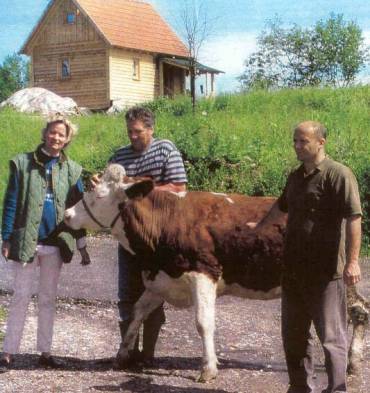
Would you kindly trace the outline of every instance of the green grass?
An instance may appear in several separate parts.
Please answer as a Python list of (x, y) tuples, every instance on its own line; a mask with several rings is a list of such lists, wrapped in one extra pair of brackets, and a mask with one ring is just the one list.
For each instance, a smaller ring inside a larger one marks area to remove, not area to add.
[[(303, 120), (317, 120), (325, 124), (329, 131), (327, 150), (331, 157), (351, 167), (358, 178), (365, 214), (364, 224), (365, 232), (369, 237), (370, 155), (370, 86), (341, 89), (316, 89), (284, 90), (270, 93), (261, 91), (248, 94), (221, 95), (212, 100), (200, 101), (193, 116), (189, 98), (180, 97), (175, 100), (160, 99), (147, 104), (157, 115), (156, 136), (170, 139), (177, 145), (185, 158), (189, 179), (189, 188), (216, 191), (232, 191), (253, 195), (278, 195), (283, 187), (287, 174), (297, 163), (292, 146), (292, 127)], [(82, 164), (86, 170), (93, 172), (103, 169), (108, 159), (117, 148), (127, 143), (123, 116), (110, 116), (97, 114), (87, 117), (76, 117), (71, 120), (79, 125), (79, 134), (69, 149), (70, 156)], [(40, 140), (40, 133), (44, 120), (37, 116), (19, 114), (9, 110), (0, 111), (0, 199), (2, 199), (7, 180), (8, 160), (18, 152), (32, 150)]]

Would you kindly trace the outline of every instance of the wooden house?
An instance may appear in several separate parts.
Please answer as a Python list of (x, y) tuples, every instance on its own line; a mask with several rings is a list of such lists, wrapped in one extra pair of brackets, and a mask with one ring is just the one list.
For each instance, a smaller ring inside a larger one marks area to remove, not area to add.
[[(123, 100), (124, 105), (130, 106), (141, 102), (148, 101), (163, 95), (172, 96), (183, 93), (185, 89), (185, 78), (188, 71), (184, 60), (188, 55), (187, 48), (150, 4), (135, 0), (52, 0), (21, 50), (21, 53), (31, 56), (31, 86), (45, 88), (54, 92), (58, 95), (72, 97), (78, 105), (92, 109), (104, 109), (109, 107), (114, 100)], [(198, 72), (210, 72), (212, 76), (211, 93), (213, 89), (213, 75), (219, 71), (200, 66)]]

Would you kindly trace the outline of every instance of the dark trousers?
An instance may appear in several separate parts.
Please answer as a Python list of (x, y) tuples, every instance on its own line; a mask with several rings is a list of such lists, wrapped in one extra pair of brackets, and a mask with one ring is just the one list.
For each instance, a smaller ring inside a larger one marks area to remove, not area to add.
[(305, 393), (314, 392), (313, 379), (313, 350), (310, 329), (312, 322), (323, 348), (325, 357), (325, 366), (328, 378), (328, 386), (324, 393), (346, 392), (347, 339), (346, 328), (346, 308), (345, 285), (342, 279), (322, 283), (306, 284), (305, 280), (289, 279), (284, 279), (282, 297), (282, 336), (290, 383), (289, 393)]
[[(131, 319), (134, 305), (143, 293), (145, 289), (142, 279), (140, 267), (134, 256), (126, 251), (123, 247), (119, 245), (118, 250), (118, 309), (121, 321), (126, 321)], [(161, 326), (165, 321), (165, 317), (163, 308), (163, 304), (150, 314), (146, 320), (146, 324), (154, 326)]]

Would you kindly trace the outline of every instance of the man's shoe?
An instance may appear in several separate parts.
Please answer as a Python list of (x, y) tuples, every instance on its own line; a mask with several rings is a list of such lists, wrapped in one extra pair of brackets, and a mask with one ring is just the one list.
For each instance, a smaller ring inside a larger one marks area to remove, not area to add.
[(39, 360), (38, 365), (43, 368), (47, 368), (54, 369), (62, 368), (62, 365), (51, 356), (46, 357), (46, 356), (41, 355), (39, 358)]
[(0, 373), (3, 373), (9, 370), (10, 369), (11, 369), (12, 362), (9, 360), (8, 362), (6, 359), (2, 358), (0, 361)]
[(123, 370), (132, 368), (136, 368), (141, 366), (142, 357), (142, 353), (138, 348), (138, 340), (136, 341), (134, 350), (129, 352), (129, 357), (127, 358), (122, 358), (121, 355), (122, 342), (120, 345), (120, 349), (119, 349), (115, 358), (113, 361), (113, 369), (118, 370)]

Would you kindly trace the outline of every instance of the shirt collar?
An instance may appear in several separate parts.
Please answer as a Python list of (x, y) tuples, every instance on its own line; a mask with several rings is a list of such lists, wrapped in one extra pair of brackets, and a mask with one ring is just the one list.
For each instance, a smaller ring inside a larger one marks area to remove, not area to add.
[(298, 169), (299, 172), (302, 177), (308, 177), (316, 173), (321, 171), (327, 167), (329, 159), (326, 155), (325, 158), (318, 164), (316, 166), (310, 173), (306, 175), (305, 172), (304, 164), (301, 164), (299, 168)]
[(316, 167), (317, 170), (321, 171), (327, 167), (329, 160), (329, 159), (326, 155), (324, 158)]
[(42, 153), (49, 157), (55, 158), (59, 158), (60, 156), (60, 154), (57, 155), (59, 156), (54, 156), (50, 155), (44, 147), (44, 145), (42, 145), (40, 151), (41, 149)]
[[(42, 144), (40, 145), (39, 145), (35, 151), (34, 150), (33, 156), (36, 163), (42, 166), (45, 166), (40, 158), (40, 155), (43, 154), (51, 157), (52, 156), (48, 155), (43, 146), (45, 146)], [(67, 157), (63, 150), (60, 153), (59, 157), (56, 157), (54, 158), (58, 158), (59, 163), (62, 163), (67, 160)]]

